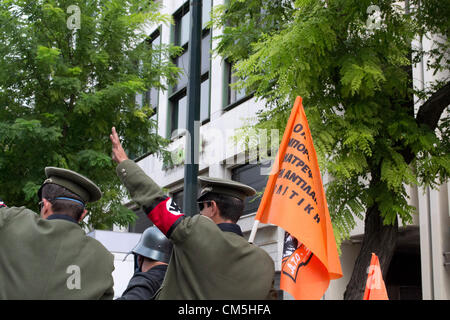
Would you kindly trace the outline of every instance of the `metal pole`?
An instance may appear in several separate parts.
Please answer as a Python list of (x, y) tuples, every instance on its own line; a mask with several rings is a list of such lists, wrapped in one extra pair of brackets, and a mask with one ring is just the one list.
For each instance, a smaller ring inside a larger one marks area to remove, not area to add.
[(255, 238), (259, 223), (259, 220), (254, 220), (254, 222), (248, 241), (249, 243), (253, 243)]
[(188, 47), (189, 53), (189, 74), (187, 90), (187, 94), (188, 104), (187, 109), (186, 128), (187, 132), (186, 137), (186, 154), (185, 163), (183, 209), (186, 215), (192, 216), (198, 212), (196, 200), (197, 198), (197, 180), (199, 165), (198, 166), (199, 142), (199, 131), (200, 107), (201, 47), (202, 17), (202, 0), (191, 0), (190, 3), (190, 38)]

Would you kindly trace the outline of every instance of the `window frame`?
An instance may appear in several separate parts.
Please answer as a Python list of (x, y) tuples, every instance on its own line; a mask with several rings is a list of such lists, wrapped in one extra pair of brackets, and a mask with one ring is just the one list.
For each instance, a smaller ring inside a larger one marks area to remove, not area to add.
[[(184, 130), (180, 130), (180, 125), (178, 122), (178, 112), (175, 108), (179, 107), (179, 101), (186, 96), (187, 98), (187, 90), (189, 83), (189, 79), (184, 80), (184, 77), (188, 77), (189, 65), (185, 69), (183, 64), (183, 68), (187, 73), (179, 78), (184, 81), (181, 86), (177, 84), (169, 87), (168, 106), (169, 108), (167, 126), (167, 137), (173, 141), (174, 140), (184, 135)], [(208, 110), (207, 115), (204, 119), (200, 119), (202, 125), (210, 121), (211, 115), (211, 76), (211, 57), (212, 33), (210, 29), (206, 28), (206, 22), (202, 27), (202, 53), (204, 53), (204, 39), (208, 37), (208, 57), (206, 58), (202, 55), (201, 65), (207, 65), (207, 68), (201, 69), (200, 86), (206, 81), (208, 81), (207, 106)], [(179, 67), (176, 62), (185, 54), (189, 54), (189, 41), (180, 44), (180, 28), (183, 17), (190, 14), (189, 1), (186, 1), (173, 15), (175, 23), (173, 28), (172, 41), (175, 45), (181, 46), (183, 49), (183, 54), (173, 58), (173, 62)], [(200, 104), (200, 118), (202, 114), (202, 104)], [(177, 128), (174, 127), (176, 114)], [(184, 123), (181, 127), (185, 127)]]
[[(156, 124), (158, 127), (159, 119), (159, 95), (160, 91), (159, 88), (155, 88), (151, 87), (150, 86), (143, 96), (143, 105), (147, 102), (149, 106), (154, 112), (152, 116), (152, 117), (156, 115)], [(149, 45), (153, 45), (153, 43), (159, 36), (159, 45), (161, 45), (162, 41), (161, 26), (159, 26), (149, 37), (146, 41), (147, 41)], [(151, 102), (152, 90), (156, 90), (156, 97), (157, 101), (155, 105)]]
[[(241, 174), (241, 172), (236, 172), (236, 170), (244, 171), (242, 167), (248, 167), (251, 169), (255, 168), (260, 169), (262, 165), (267, 165), (271, 162), (268, 160), (263, 160), (261, 161), (259, 160), (255, 163), (249, 163), (247, 160), (246, 163), (237, 165), (230, 168), (231, 180), (243, 183), (252, 187), (258, 192), (263, 191), (267, 183), (268, 176), (259, 174), (263, 178), (256, 180), (260, 186), (261, 184), (261, 191), (260, 188), (255, 188), (254, 185), (256, 184), (249, 184), (248, 181), (240, 180), (236, 180), (236, 175)], [(241, 218), (247, 216), (252, 215), (256, 213), (262, 199), (262, 195), (261, 197), (256, 195), (251, 197), (246, 198), (244, 202), (244, 211)], [(252, 204), (256, 201), (256, 210), (250, 209), (248, 209), (249, 203), (251, 203), (251, 206), (255, 208), (255, 204)], [(258, 200), (251, 201), (253, 199), (257, 199)], [(249, 210), (254, 210), (250, 212)]]
[(239, 91), (231, 88), (232, 80), (232, 73), (233, 65), (228, 59), (224, 59), (224, 63), (225, 67), (224, 69), (223, 86), (224, 87), (223, 94), (223, 110), (228, 111), (232, 109), (246, 101), (250, 99), (254, 96), (254, 92), (246, 93), (241, 97), (231, 102), (231, 95), (232, 91)]

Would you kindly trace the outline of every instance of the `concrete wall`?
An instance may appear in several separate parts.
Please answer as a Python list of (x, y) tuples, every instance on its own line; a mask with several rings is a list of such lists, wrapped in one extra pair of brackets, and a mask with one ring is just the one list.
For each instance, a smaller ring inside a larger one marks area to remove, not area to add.
[(114, 256), (114, 269), (113, 273), (114, 285), (114, 299), (120, 297), (126, 288), (134, 272), (134, 258), (133, 254), (127, 255), (135, 246), (138, 242), (142, 234), (135, 233), (95, 230), (87, 234), (96, 239), (104, 245)]

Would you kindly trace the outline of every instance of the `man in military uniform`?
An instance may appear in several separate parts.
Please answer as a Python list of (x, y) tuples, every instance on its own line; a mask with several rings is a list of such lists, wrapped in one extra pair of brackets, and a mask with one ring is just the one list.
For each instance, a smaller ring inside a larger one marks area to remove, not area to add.
[(172, 244), (156, 226), (151, 226), (144, 231), (139, 242), (131, 252), (135, 255), (135, 272), (122, 296), (116, 300), (150, 300), (154, 298), (156, 292), (160, 288), (167, 270), (168, 265), (172, 251)]
[(8, 207), (0, 200), (0, 271), (0, 299), (113, 299), (113, 284), (112, 271), (114, 270), (113, 257), (102, 244), (93, 238), (86, 235), (78, 223), (88, 214), (84, 204), (99, 200), (102, 195), (100, 189), (89, 179), (71, 170), (53, 167), (45, 167), (46, 178), (38, 192), (40, 211), (39, 215), (24, 207)]
[(239, 227), (236, 223), (243, 211), (245, 197), (255, 195), (255, 190), (249, 186), (229, 180), (210, 178), (199, 178), (203, 187), (199, 200), (200, 214), (192, 217), (186, 217), (170, 197), (165, 196), (159, 186), (136, 164), (127, 158), (114, 127), (111, 135), (113, 160), (118, 163), (116, 170), (121, 181), (130, 193), (132, 198), (147, 214), (148, 218), (175, 244), (168, 269), (157, 299), (262, 299), (271, 298), (274, 273), (274, 262), (264, 250), (246, 241)]

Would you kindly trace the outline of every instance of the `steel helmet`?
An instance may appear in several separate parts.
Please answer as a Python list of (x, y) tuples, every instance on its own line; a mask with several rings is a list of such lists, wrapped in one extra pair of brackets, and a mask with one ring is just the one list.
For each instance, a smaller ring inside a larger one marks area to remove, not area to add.
[(172, 244), (170, 240), (155, 226), (151, 226), (144, 231), (137, 245), (132, 249), (132, 253), (140, 255), (150, 259), (159, 261), (169, 263), (170, 258), (172, 251)]

